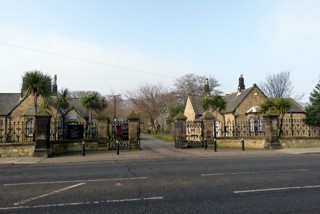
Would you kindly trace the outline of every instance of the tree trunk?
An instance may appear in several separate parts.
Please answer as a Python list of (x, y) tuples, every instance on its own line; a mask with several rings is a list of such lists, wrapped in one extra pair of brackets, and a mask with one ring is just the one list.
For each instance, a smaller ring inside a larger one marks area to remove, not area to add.
[(34, 120), (33, 135), (33, 140), (35, 143), (36, 139), (35, 140), (36, 133), (36, 117), (35, 117), (37, 113), (38, 110), (37, 105), (38, 99), (38, 95), (35, 94), (34, 97), (34, 112), (35, 110), (34, 115)]
[(282, 136), (283, 132), (283, 128), (282, 130), (283, 126), (282, 128), (283, 124), (283, 121), (284, 115), (285, 114), (281, 115), (279, 126), (279, 137)]

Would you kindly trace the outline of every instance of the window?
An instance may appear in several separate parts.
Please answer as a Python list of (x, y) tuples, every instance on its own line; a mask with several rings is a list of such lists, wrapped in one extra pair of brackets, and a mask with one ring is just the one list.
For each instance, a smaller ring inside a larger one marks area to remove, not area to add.
[(263, 120), (258, 119), (258, 131), (264, 131), (264, 120), (262, 119)]
[(255, 123), (254, 119), (250, 119), (249, 124), (250, 128), (250, 132), (255, 132)]
[(26, 136), (28, 137), (32, 137), (33, 135), (33, 120), (31, 119), (32, 120), (28, 120), (26, 124)]

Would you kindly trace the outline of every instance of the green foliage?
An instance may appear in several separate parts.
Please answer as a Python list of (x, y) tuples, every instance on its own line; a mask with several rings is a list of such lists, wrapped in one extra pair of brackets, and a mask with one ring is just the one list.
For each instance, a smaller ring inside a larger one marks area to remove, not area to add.
[(268, 112), (273, 113), (277, 113), (281, 115), (282, 115), (286, 113), (290, 110), (291, 104), (291, 103), (290, 99), (286, 98), (271, 98), (269, 99), (268, 99), (260, 105), (261, 109), (262, 112), (264, 113)]
[(226, 106), (226, 102), (221, 96), (217, 95), (211, 96), (213, 95), (208, 95), (210, 96), (206, 96), (202, 99), (201, 104), (205, 111), (211, 109), (212, 111), (213, 112), (217, 110), (219, 111), (224, 110)]
[(283, 131), (282, 126), (283, 128), (283, 120), (285, 113), (289, 112), (291, 106), (291, 102), (290, 99), (286, 98), (272, 98), (268, 99), (263, 103), (260, 106), (263, 113), (269, 112), (270, 113), (278, 113), (280, 116), (280, 123), (279, 128), (280, 126), (279, 136), (281, 136)]
[(267, 112), (274, 113), (276, 112), (274, 106), (274, 99), (269, 99), (265, 100), (260, 106), (261, 110), (261, 112), (265, 113)]
[(107, 107), (107, 102), (105, 98), (106, 97), (101, 96), (98, 92), (95, 92), (91, 93), (82, 98), (81, 101), (82, 105), (87, 109), (89, 109), (97, 111), (97, 112), (102, 110)]
[(45, 100), (49, 98), (51, 94), (51, 82), (52, 80), (50, 76), (42, 73), (42, 72), (36, 70), (34, 71), (29, 71), (24, 74), (22, 78), (22, 85), (21, 92), (26, 96), (32, 95), (34, 96), (34, 100), (35, 112), (37, 112), (37, 105), (38, 97), (40, 96), (44, 98)]
[(22, 87), (22, 91), (25, 96), (31, 95), (38, 96), (49, 97), (51, 94), (51, 82), (52, 80), (50, 76), (46, 75), (39, 71), (34, 70), (36, 71), (30, 71), (25, 73), (23, 77)]
[(169, 124), (173, 122), (174, 122), (174, 118), (178, 115), (179, 112), (183, 112), (184, 110), (184, 106), (180, 103), (176, 103), (170, 107), (169, 110), (169, 114), (167, 120), (167, 124)]
[(67, 109), (69, 107), (69, 103), (70, 99), (71, 99), (70, 94), (68, 89), (62, 89), (61, 92), (59, 92), (57, 97), (55, 101), (55, 105), (56, 104), (58, 108)]
[(168, 142), (173, 142), (175, 141), (174, 136), (172, 133), (166, 132), (158, 132), (157, 134), (153, 134), (153, 138), (154, 137), (163, 141)]
[(309, 125), (320, 126), (320, 80), (311, 94), (310, 95), (309, 99), (311, 103), (312, 104), (307, 107), (306, 108), (306, 117), (305, 122)]

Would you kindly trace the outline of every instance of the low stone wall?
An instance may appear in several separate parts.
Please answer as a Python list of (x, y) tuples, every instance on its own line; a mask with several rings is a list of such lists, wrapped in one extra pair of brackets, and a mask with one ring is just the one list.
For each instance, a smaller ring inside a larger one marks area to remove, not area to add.
[[(72, 152), (81, 152), (83, 148), (83, 146), (82, 141), (52, 141), (50, 142), (49, 155), (56, 154), (58, 154)], [(85, 141), (85, 147), (86, 151), (94, 151), (98, 150), (98, 142), (94, 141)]]
[[(217, 138), (216, 140), (218, 148), (242, 148), (242, 141), (241, 143), (242, 138)], [(264, 138), (244, 138), (244, 142), (245, 148), (262, 149), (264, 149), (265, 143), (266, 143)], [(209, 147), (213, 147), (213, 142), (210, 142)]]
[(305, 148), (320, 147), (320, 138), (301, 137), (289, 138), (285, 138), (283, 137), (279, 139), (280, 143), (283, 148)]
[(0, 156), (1, 158), (6, 157), (32, 157), (34, 152), (35, 147), (35, 143), (33, 142), (29, 142), (27, 143), (1, 143), (0, 146)]

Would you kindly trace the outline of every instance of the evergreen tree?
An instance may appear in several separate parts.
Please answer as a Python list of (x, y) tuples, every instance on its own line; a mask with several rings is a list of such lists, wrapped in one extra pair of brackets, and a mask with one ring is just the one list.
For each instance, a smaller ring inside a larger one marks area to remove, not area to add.
[(177, 113), (183, 112), (184, 108), (184, 104), (183, 106), (181, 103), (176, 103), (172, 105), (169, 109), (169, 114), (167, 118), (167, 124), (172, 124), (170, 123), (174, 122), (174, 118), (179, 114)]
[[(202, 99), (201, 104), (205, 111), (211, 110), (212, 113), (216, 112), (215, 117), (215, 119), (214, 124), (216, 124), (217, 116), (218, 112), (219, 112), (225, 109), (227, 104), (225, 100), (224, 100), (222, 96), (218, 95), (213, 95), (215, 96), (209, 95), (207, 95)], [(215, 125), (214, 126), (214, 139), (217, 135)]]
[(92, 122), (92, 112), (95, 111), (98, 113), (102, 110), (106, 108), (107, 106), (107, 102), (105, 98), (106, 97), (101, 96), (98, 92), (94, 92), (87, 95), (81, 99), (81, 102), (83, 106), (84, 107), (88, 110), (90, 110), (89, 119), (90, 122)]
[(311, 104), (306, 107), (306, 118), (305, 120), (306, 124), (316, 126), (320, 126), (320, 80), (319, 82), (315, 88), (310, 94), (310, 95), (309, 99)]
[(51, 93), (51, 77), (48, 75), (42, 73), (42, 72), (35, 70), (36, 71), (32, 71), (26, 72), (22, 78), (22, 86), (21, 90), (24, 95), (27, 96), (32, 95), (34, 100), (34, 104), (35, 114), (37, 113), (38, 107), (38, 101), (39, 97), (41, 97), (46, 100), (50, 97)]

